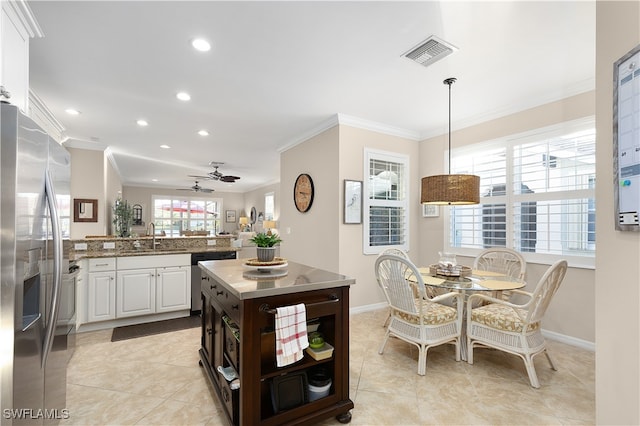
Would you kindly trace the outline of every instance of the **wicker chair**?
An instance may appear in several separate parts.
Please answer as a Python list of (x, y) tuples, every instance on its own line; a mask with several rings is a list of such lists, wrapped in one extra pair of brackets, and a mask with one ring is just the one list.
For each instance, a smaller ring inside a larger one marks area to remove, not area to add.
[[(375, 265), (376, 278), (386, 297), (391, 309), (391, 318), (382, 343), (379, 349), (379, 354), (383, 354), (384, 349), (390, 336), (394, 336), (418, 347), (419, 351), (418, 364), (418, 375), (425, 375), (427, 350), (431, 347), (447, 343), (454, 343), (456, 347), (456, 361), (460, 361), (460, 341), (462, 322), (462, 298), (459, 293), (450, 292), (431, 299), (427, 296), (423, 279), (416, 267), (411, 261), (402, 257), (393, 255), (383, 255), (377, 258)], [(456, 299), (456, 308), (444, 305), (438, 302)], [(410, 282), (407, 277), (415, 276)], [(418, 293), (418, 297), (414, 297), (414, 291)]]
[[(410, 259), (407, 253), (403, 250), (394, 248), (389, 248), (381, 252), (378, 256), (379, 257), (383, 255), (396, 255), (402, 257), (406, 259)], [(391, 309), (389, 309), (389, 313), (383, 324), (383, 327), (387, 327), (388, 324), (391, 318)]]
[[(527, 266), (525, 259), (520, 253), (514, 250), (506, 248), (490, 248), (484, 250), (475, 257), (472, 269), (476, 270), (500, 273), (516, 279), (524, 280)], [(501, 294), (503, 300), (509, 300), (511, 296), (511, 291), (503, 291)]]
[[(532, 387), (540, 388), (533, 361), (533, 357), (544, 352), (552, 369), (557, 370), (546, 348), (545, 340), (541, 332), (541, 321), (553, 297), (560, 285), (565, 275), (568, 263), (564, 260), (559, 260), (549, 267), (538, 283), (532, 294), (518, 289), (513, 292), (527, 297), (528, 301), (523, 304), (516, 304), (500, 299), (490, 297), (480, 293), (469, 296), (467, 303), (467, 347), (469, 364), (473, 364), (473, 346), (490, 347), (517, 355), (523, 359)], [(484, 306), (472, 308), (474, 302), (479, 300), (491, 302)]]

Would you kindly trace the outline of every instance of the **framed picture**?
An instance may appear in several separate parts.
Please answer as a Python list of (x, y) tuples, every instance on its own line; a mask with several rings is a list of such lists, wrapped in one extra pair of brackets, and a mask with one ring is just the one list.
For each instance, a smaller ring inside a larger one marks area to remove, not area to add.
[(234, 210), (226, 210), (225, 213), (225, 222), (230, 223), (235, 223), (236, 221), (236, 211)]
[(74, 199), (74, 222), (97, 222), (98, 220), (97, 199)]
[(362, 181), (350, 180), (344, 180), (344, 224), (358, 224), (362, 223)]
[(422, 207), (422, 216), (425, 217), (438, 217), (439, 215), (439, 207), (440, 206), (436, 205), (423, 204)]

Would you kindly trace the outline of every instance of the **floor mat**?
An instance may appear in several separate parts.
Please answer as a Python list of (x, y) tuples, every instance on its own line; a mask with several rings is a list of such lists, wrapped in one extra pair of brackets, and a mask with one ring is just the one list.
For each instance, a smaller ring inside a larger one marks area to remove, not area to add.
[(134, 338), (175, 331), (191, 328), (200, 327), (201, 325), (201, 317), (197, 315), (192, 316), (140, 324), (118, 327), (114, 328), (111, 339), (112, 342)]

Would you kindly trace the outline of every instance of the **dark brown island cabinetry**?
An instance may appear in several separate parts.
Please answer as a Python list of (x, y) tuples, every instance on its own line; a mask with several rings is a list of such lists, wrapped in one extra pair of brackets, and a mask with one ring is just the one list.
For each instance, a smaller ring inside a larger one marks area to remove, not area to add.
[[(349, 287), (356, 281), (345, 276), (289, 261), (286, 276), (269, 278), (269, 273), (260, 279), (248, 278), (241, 259), (235, 260), (199, 262), (202, 270), (202, 337), (200, 353), (201, 362), (225, 410), (229, 423), (236, 425), (286, 425), (313, 424), (323, 419), (335, 417), (342, 423), (349, 423), (354, 405), (349, 398)], [(316, 360), (305, 352), (304, 359), (284, 367), (276, 367), (274, 326), (276, 308), (305, 303), (307, 322), (317, 324), (327, 343), (334, 347), (332, 357)], [(308, 388), (311, 377), (317, 377), (320, 371), (325, 379), (324, 388), (329, 387), (328, 392), (309, 394)]]

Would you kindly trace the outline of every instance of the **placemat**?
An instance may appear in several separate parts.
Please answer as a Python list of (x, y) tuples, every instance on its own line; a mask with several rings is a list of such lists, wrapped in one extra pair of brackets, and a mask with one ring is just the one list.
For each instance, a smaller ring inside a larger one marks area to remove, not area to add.
[(483, 270), (477, 270), (473, 269), (472, 274), (476, 276), (487, 277), (501, 277), (506, 276), (505, 274), (501, 273)]
[(423, 280), (426, 285), (440, 285), (442, 284), (447, 280), (443, 279), (434, 277), (427, 275), (422, 274), (422, 276)]
[(495, 290), (506, 290), (517, 289), (523, 287), (523, 283), (519, 282), (510, 281), (492, 280), (484, 280), (477, 283), (483, 287)]

